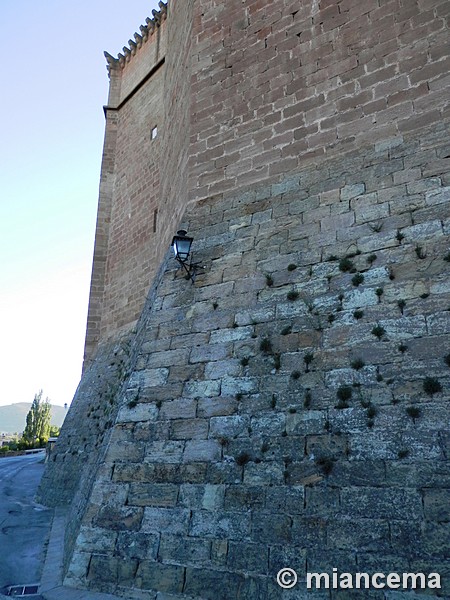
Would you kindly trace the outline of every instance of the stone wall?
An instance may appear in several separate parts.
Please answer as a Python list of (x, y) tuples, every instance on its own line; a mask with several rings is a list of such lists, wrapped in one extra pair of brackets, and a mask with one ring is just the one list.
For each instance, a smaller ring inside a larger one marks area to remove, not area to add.
[[(171, 0), (168, 17), (151, 27), (159, 46), (132, 47), (126, 56), (109, 57), (111, 83), (86, 347), (89, 361), (40, 490), (47, 503), (72, 502), (66, 544), (66, 584), (115, 592), (128, 599), (272, 599), (282, 595), (274, 579), (279, 567), (297, 568), (300, 584), (284, 598), (303, 598), (306, 571), (438, 571), (449, 598), (448, 536), (449, 320), (450, 147), (448, 141), (448, 0), (325, 0), (299, 3), (291, 0)], [(172, 235), (182, 223), (194, 237), (194, 256), (204, 264), (193, 285), (166, 255)], [(147, 137), (154, 113), (159, 115), (157, 140)], [(131, 95), (122, 88), (125, 72), (129, 83), (143, 77)], [(315, 596), (344, 600), (346, 591), (321, 592)], [(352, 598), (385, 598), (384, 593), (372, 589)]]
[[(449, 565), (446, 559), (448, 535), (449, 351), (449, 221), (450, 166), (447, 123), (400, 139), (324, 161), (320, 169), (305, 168), (276, 184), (256, 186), (194, 205), (183, 222), (194, 236), (196, 257), (205, 267), (192, 285), (170, 261), (151, 306), (147, 306), (136, 365), (118, 398), (120, 409), (83, 521), (65, 583), (118, 593), (127, 598), (303, 598), (306, 571), (439, 572), (448, 595)], [(295, 592), (281, 592), (274, 579), (278, 569), (287, 566), (297, 569), (300, 580)], [(384, 598), (384, 592), (373, 590), (351, 597)], [(330, 598), (346, 598), (343, 591), (332, 591)]]

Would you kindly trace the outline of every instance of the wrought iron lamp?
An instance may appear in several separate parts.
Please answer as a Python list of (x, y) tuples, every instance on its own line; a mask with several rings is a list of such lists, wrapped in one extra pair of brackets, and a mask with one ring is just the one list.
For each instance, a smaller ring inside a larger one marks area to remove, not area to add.
[(174, 252), (175, 258), (186, 272), (186, 279), (191, 280), (193, 284), (197, 268), (199, 268), (199, 263), (192, 262), (191, 246), (193, 241), (192, 237), (187, 236), (187, 231), (181, 229), (177, 231), (177, 233), (173, 238), (171, 246)]

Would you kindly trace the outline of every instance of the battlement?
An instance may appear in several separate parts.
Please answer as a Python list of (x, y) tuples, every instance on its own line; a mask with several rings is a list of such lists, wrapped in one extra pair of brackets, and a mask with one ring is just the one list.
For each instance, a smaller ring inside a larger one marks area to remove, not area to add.
[(134, 42), (132, 39), (128, 40), (128, 46), (123, 46), (123, 54), (120, 52), (116, 58), (106, 51), (104, 53), (107, 63), (107, 68), (109, 76), (111, 75), (111, 69), (124, 68), (125, 66), (142, 46), (146, 43), (161, 26), (161, 24), (167, 19), (167, 8), (168, 4), (161, 1), (159, 3), (160, 11), (152, 10), (152, 18), (148, 17), (146, 19), (146, 25), (140, 25), (140, 34), (136, 32), (134, 34)]

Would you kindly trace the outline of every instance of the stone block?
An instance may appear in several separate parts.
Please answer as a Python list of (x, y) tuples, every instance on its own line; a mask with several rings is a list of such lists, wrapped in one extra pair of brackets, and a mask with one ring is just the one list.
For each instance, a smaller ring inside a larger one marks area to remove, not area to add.
[[(364, 386), (375, 385), (377, 381), (377, 367), (370, 365), (357, 370), (351, 368), (335, 369), (325, 373), (325, 385), (335, 389), (344, 386), (352, 385), (356, 383)], [(348, 362), (352, 362), (350, 358)]]
[(355, 223), (355, 214), (353, 211), (349, 211), (341, 214), (335, 214), (321, 219), (320, 224), (321, 231), (331, 231), (349, 228)]
[(211, 542), (208, 540), (195, 539), (170, 535), (162, 534), (159, 546), (158, 557), (160, 561), (165, 562), (176, 563), (182, 565), (188, 564), (196, 566), (209, 563), (210, 559)]
[(141, 560), (150, 559), (156, 559), (159, 545), (159, 535), (155, 534), (136, 532), (120, 532), (118, 535), (116, 549), (117, 554), (123, 559), (137, 559)]
[(288, 414), (286, 418), (286, 430), (289, 435), (301, 435), (314, 434), (323, 432), (326, 418), (325, 412), (312, 410), (309, 410), (304, 412), (293, 414)]
[(256, 463), (250, 462), (244, 466), (244, 474), (243, 481), (245, 485), (257, 486), (260, 485), (281, 485), (284, 481), (284, 470), (283, 465), (272, 463)]
[(146, 448), (145, 461), (147, 463), (181, 463), (185, 445), (185, 441), (169, 441), (162, 440), (148, 443)]
[(165, 419), (190, 419), (195, 417), (197, 405), (196, 401), (190, 398), (180, 398), (175, 400), (163, 402), (160, 411), (160, 418)]
[(94, 554), (91, 559), (89, 566), (89, 571), (87, 577), (88, 580), (94, 580), (100, 583), (107, 584), (114, 586), (118, 580), (118, 573), (119, 559), (115, 557), (103, 556)]
[(389, 339), (397, 341), (405, 340), (409, 338), (420, 337), (426, 335), (426, 324), (425, 317), (421, 315), (418, 315), (414, 317), (409, 317), (403, 316), (397, 319), (380, 320), (379, 323), (384, 328)]
[(133, 506), (174, 507), (177, 503), (179, 486), (172, 484), (159, 484), (135, 483), (130, 485), (130, 490), (128, 495), (127, 504)]
[(423, 496), (425, 519), (432, 521), (445, 522), (450, 521), (450, 515), (449, 511), (450, 501), (450, 489), (426, 489)]
[(140, 562), (136, 573), (135, 580), (136, 586), (141, 589), (150, 590), (158, 590), (159, 592), (177, 594), (181, 593), (183, 588), (184, 576), (185, 569), (181, 566), (169, 565), (153, 561), (146, 560)]
[(365, 193), (365, 183), (359, 183), (357, 184), (347, 185), (340, 189), (340, 200), (345, 201), (350, 200)]
[(327, 539), (326, 546), (330, 551), (339, 550), (351, 550), (356, 548), (360, 551), (385, 552), (390, 550), (390, 533), (388, 521), (383, 520), (354, 518), (356, 517), (350, 517), (346, 519), (335, 519), (329, 522), (327, 526)]
[(306, 453), (310, 460), (315, 460), (320, 457), (332, 457), (335, 461), (339, 458), (346, 457), (348, 453), (348, 436), (344, 435), (339, 432), (335, 434), (322, 432), (318, 434), (306, 436)]
[(221, 511), (219, 514), (214, 512), (197, 510), (192, 512), (189, 530), (189, 535), (194, 537), (228, 539), (241, 539), (249, 536), (251, 519), (250, 514), (246, 513), (241, 513)]
[(419, 242), (426, 239), (431, 238), (434, 240), (438, 237), (443, 235), (443, 231), (442, 224), (440, 220), (435, 220), (433, 221), (429, 221), (422, 223), (403, 228), (401, 232), (405, 235), (405, 239), (409, 242)]
[(176, 535), (187, 535), (190, 516), (190, 512), (183, 508), (171, 508), (145, 507), (142, 522), (141, 533), (162, 533)]
[(231, 598), (244, 598), (247, 600), (259, 600), (266, 597), (265, 583), (264, 579), (227, 571), (217, 571), (202, 569), (196, 569), (187, 567), (186, 572), (186, 580), (184, 590), (185, 593), (196, 598), (201, 598), (205, 600), (217, 600), (218, 596), (218, 590), (226, 590), (226, 594)]
[(254, 323), (272, 322), (275, 317), (275, 308), (268, 306), (268, 307), (249, 309), (242, 311), (236, 313), (235, 320), (236, 323), (241, 326), (248, 325)]
[(426, 320), (428, 332), (429, 335), (437, 335), (446, 334), (450, 333), (450, 311), (446, 311), (426, 316)]
[(193, 363), (215, 361), (219, 361), (228, 357), (231, 353), (232, 345), (228, 343), (212, 343), (206, 345), (193, 347), (191, 351), (189, 361)]
[(221, 392), (223, 396), (236, 396), (236, 394), (249, 394), (258, 391), (259, 383), (257, 377), (238, 377), (234, 378), (228, 377), (224, 377), (222, 380)]
[(267, 572), (268, 564), (269, 550), (268, 546), (245, 542), (235, 542), (231, 541), (228, 549), (227, 566), (234, 571), (254, 572), (260, 574), (264, 574)]
[(219, 379), (223, 377), (234, 377), (239, 375), (241, 371), (241, 367), (240, 362), (238, 359), (229, 358), (228, 360), (221, 360), (213, 362), (208, 362), (205, 366), (205, 375), (204, 373), (206, 379)]
[(145, 444), (137, 442), (120, 442), (122, 443), (113, 444), (109, 446), (106, 458), (107, 461), (116, 462), (127, 462), (131, 463), (142, 462), (144, 458), (145, 448)]
[(233, 398), (218, 397), (220, 398), (211, 398), (199, 399), (198, 404), (198, 416), (201, 418), (207, 418), (215, 416), (226, 416), (234, 414), (237, 410), (238, 402)]
[(378, 298), (376, 294), (374, 289), (370, 288), (363, 288), (359, 289), (355, 289), (345, 293), (344, 298), (342, 302), (343, 308), (347, 310), (367, 307), (376, 305), (378, 302)]
[(352, 459), (359, 460), (367, 459), (371, 461), (376, 460), (390, 460), (398, 458), (398, 437), (396, 432), (388, 430), (386, 431), (373, 430), (359, 433), (359, 432), (353, 433), (350, 442), (350, 451)]
[(265, 223), (272, 220), (272, 209), (268, 209), (266, 210), (253, 213), (252, 218), (252, 224), (258, 224)]
[(99, 554), (113, 553), (118, 535), (116, 531), (109, 531), (102, 528), (98, 528), (85, 526), (81, 526), (78, 538), (80, 546), (83, 547), (84, 551)]
[(343, 513), (349, 517), (376, 519), (418, 520), (423, 517), (422, 501), (421, 494), (415, 490), (410, 490), (379, 488), (346, 488), (341, 491), (341, 509)]
[(224, 485), (217, 485), (209, 484), (203, 485), (185, 484), (180, 487), (179, 501), (178, 502), (180, 506), (191, 509), (219, 510), (223, 508), (224, 501), (225, 487)]
[(197, 440), (187, 441), (185, 447), (183, 458), (183, 462), (210, 462), (219, 460), (221, 455), (221, 446), (219, 442), (210, 438), (209, 440)]
[(171, 439), (176, 440), (202, 439), (206, 439), (208, 435), (209, 424), (207, 419), (183, 419), (181, 420), (176, 420), (172, 421), (170, 427), (171, 427), (170, 434)]
[(189, 352), (189, 349), (177, 349), (175, 350), (168, 350), (160, 352), (152, 352), (149, 356), (147, 362), (147, 368), (166, 368), (177, 365), (182, 365), (186, 363)]
[(434, 557), (448, 557), (448, 541), (450, 538), (450, 522), (437, 523), (432, 521), (430, 522), (425, 522), (424, 526), (423, 541), (423, 550)]
[(140, 528), (143, 515), (143, 508), (127, 506), (115, 506), (107, 505), (100, 508), (93, 520), (93, 525), (99, 527), (113, 531), (138, 531)]
[(288, 545), (294, 542), (292, 526), (292, 518), (285, 514), (268, 513), (268, 514), (254, 511), (252, 517), (252, 539), (262, 544), (279, 544)]
[(220, 396), (221, 382), (217, 380), (204, 380), (202, 381), (191, 381), (187, 382), (184, 386), (183, 393), (187, 398), (202, 398)]
[(283, 414), (269, 414), (251, 418), (252, 435), (263, 437), (268, 436), (280, 436), (285, 429), (286, 425), (286, 416)]
[(265, 505), (266, 510), (277, 513), (298, 514), (304, 514), (304, 507), (305, 487), (297, 485), (282, 486), (272, 486), (267, 489)]
[(221, 437), (228, 438), (232, 438), (246, 436), (248, 435), (248, 428), (250, 425), (250, 419), (248, 416), (234, 415), (229, 416), (224, 416), (212, 417), (210, 420), (210, 437), (217, 438)]
[(128, 423), (146, 421), (155, 421), (158, 416), (158, 410), (155, 404), (151, 403), (139, 403), (134, 406), (125, 405), (120, 410), (117, 419), (117, 423)]
[(139, 373), (138, 384), (139, 388), (150, 388), (159, 386), (164, 385), (167, 381), (169, 370), (168, 368), (156, 368), (152, 369), (147, 368), (146, 370), (138, 372)]
[(305, 491), (305, 507), (304, 514), (311, 515), (326, 516), (340, 511), (340, 491), (335, 488), (307, 487)]
[(251, 509), (263, 508), (264, 504), (266, 490), (266, 486), (253, 486), (247, 485), (243, 486), (239, 483), (238, 485), (231, 485), (227, 487), (225, 491), (224, 505), (225, 511), (233, 511), (244, 512)]
[(426, 204), (429, 205), (433, 205), (450, 202), (450, 186), (428, 191), (425, 196)]

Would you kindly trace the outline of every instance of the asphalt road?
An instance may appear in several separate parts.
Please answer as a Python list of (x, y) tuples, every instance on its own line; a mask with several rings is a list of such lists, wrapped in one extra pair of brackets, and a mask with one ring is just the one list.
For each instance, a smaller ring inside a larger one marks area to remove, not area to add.
[(34, 497), (44, 470), (43, 458), (44, 453), (0, 459), (0, 592), (3, 587), (10, 585), (39, 583), (45, 554), (46, 545), (48, 541), (53, 511), (35, 503)]

